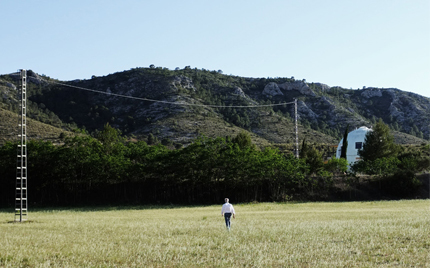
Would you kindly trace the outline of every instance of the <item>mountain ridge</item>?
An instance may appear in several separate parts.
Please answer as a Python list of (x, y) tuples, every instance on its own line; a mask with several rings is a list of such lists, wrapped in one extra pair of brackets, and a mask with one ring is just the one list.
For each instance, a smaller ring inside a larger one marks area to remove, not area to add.
[[(316, 143), (337, 144), (346, 126), (350, 125), (350, 129), (364, 125), (369, 127), (380, 118), (392, 129), (398, 143), (422, 143), (429, 139), (430, 99), (417, 94), (396, 89), (366, 88), (354, 90), (330, 86), (320, 83), (310, 83), (292, 78), (248, 78), (223, 74), (219, 71), (211, 71), (189, 67), (173, 70), (153, 66), (149, 68), (136, 68), (100, 77), (94, 76), (90, 79), (61, 82), (29, 71), (28, 76), (29, 117), (65, 130), (70, 130), (76, 127), (84, 128), (91, 132), (102, 128), (106, 122), (119, 129), (126, 135), (139, 139), (144, 139), (151, 134), (174, 143), (187, 144), (199, 135), (213, 136), (231, 136), (243, 131), (251, 133), (254, 141), (263, 146), (270, 144), (294, 144), (295, 137), (294, 126), (294, 105), (281, 103), (290, 103), (297, 99), (298, 103), (299, 133), (300, 140), (306, 137), (308, 141)], [(16, 110), (17, 101), (15, 96), (18, 76), (2, 75), (0, 79), (0, 91), (2, 95), (0, 108), (11, 111)], [(104, 92), (104, 94), (77, 89), (82, 88)], [(238, 108), (234, 106), (258, 106), (262, 106), (257, 108)], [(141, 100), (120, 97), (120, 95), (132, 96)], [(142, 99), (150, 99), (155, 101), (146, 101)]]

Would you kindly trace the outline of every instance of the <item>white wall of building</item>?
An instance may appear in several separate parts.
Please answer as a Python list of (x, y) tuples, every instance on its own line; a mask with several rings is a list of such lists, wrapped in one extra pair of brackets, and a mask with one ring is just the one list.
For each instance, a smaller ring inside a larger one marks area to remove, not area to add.
[[(358, 150), (361, 149), (364, 143), (365, 136), (368, 132), (373, 130), (362, 125), (362, 127), (356, 129), (348, 133), (347, 139), (348, 143), (346, 155), (347, 155), (347, 160), (349, 164), (350, 165), (361, 159), (358, 155)], [(336, 154), (336, 158), (340, 158), (342, 145), (343, 144), (343, 140), (342, 138), (338, 145)]]

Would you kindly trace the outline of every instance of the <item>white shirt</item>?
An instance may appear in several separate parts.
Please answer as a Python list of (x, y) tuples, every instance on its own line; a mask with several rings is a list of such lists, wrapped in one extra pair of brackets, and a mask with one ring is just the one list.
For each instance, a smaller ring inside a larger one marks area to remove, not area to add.
[(229, 203), (224, 203), (226, 204), (223, 204), (221, 212), (221, 216), (222, 215), (225, 213), (230, 213), (235, 214), (235, 211), (233, 205)]

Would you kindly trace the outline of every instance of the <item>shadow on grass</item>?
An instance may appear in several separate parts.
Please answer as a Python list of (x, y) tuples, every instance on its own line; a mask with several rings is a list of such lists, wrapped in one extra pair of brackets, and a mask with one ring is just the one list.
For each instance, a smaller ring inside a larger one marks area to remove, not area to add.
[(26, 220), (21, 222), (19, 221), (6, 221), (0, 224), (28, 224), (35, 223), (39, 223), (39, 222), (32, 220)]
[[(60, 211), (83, 212), (106, 211), (136, 210), (149, 210), (172, 209), (188, 208), (207, 207), (213, 206), (215, 205), (201, 204), (186, 205), (174, 204), (168, 205), (107, 205), (69, 206), (70, 207), (64, 206), (53, 206), (39, 207), (29, 208), (29, 213), (34, 212), (51, 212)], [(14, 213), (13, 208), (0, 208), (0, 213)], [(220, 207), (223, 204), (219, 204)]]

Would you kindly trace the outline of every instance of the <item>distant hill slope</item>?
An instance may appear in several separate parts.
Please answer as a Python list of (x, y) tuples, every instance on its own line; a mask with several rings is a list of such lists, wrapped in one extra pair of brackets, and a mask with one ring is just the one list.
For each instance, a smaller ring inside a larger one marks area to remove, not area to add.
[[(55, 143), (61, 141), (60, 137), (61, 133), (67, 134), (68, 131), (31, 119), (27, 119), (27, 135), (28, 139), (49, 140)], [(18, 114), (0, 108), (0, 145), (5, 143), (7, 141), (17, 141), (19, 129), (18, 124), (19, 119)]]
[[(405, 144), (425, 143), (429, 138), (430, 99), (419, 95), (395, 89), (368, 88), (360, 90), (353, 90), (296, 80), (292, 78), (249, 78), (227, 75), (218, 72), (187, 67), (173, 71), (159, 67), (133, 69), (87, 80), (78, 80), (62, 82), (29, 71), (28, 108), (29, 117), (62, 129), (84, 128), (91, 132), (102, 127), (107, 122), (119, 129), (125, 134), (141, 140), (151, 133), (159, 138), (185, 144), (201, 134), (208, 136), (233, 136), (242, 131), (251, 132), (254, 142), (262, 146), (269, 144), (293, 144), (295, 139), (294, 122), (294, 99), (298, 99), (299, 138), (315, 143), (337, 144), (347, 124), (352, 128), (363, 126), (370, 126), (380, 117), (392, 129), (397, 142)], [(18, 76), (5, 75), (0, 77), (1, 108), (12, 111), (16, 110), (17, 103), (15, 96)], [(257, 108), (245, 108), (237, 106), (261, 106)], [(100, 91), (106, 94), (101, 94), (93, 91)], [(283, 103), (291, 103), (286, 105), (277, 105)], [(58, 83), (64, 83), (70, 86), (65, 86)], [(125, 98), (119, 95), (130, 96)]]

